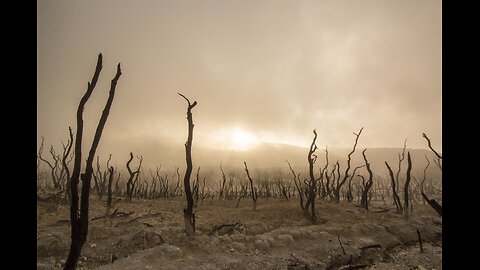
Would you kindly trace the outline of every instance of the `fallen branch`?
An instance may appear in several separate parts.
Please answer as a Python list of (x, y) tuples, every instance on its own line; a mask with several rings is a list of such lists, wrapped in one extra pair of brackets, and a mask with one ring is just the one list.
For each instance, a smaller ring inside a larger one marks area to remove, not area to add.
[(383, 247), (379, 244), (371, 244), (373, 245), (369, 245), (361, 247), (360, 248), (362, 251), (373, 248), (381, 248)]
[(98, 217), (92, 218), (91, 221), (106, 218), (112, 218), (122, 216), (129, 216), (136, 212), (118, 212), (118, 208), (116, 208), (113, 213), (108, 215), (106, 214), (102, 216)]
[(135, 221), (141, 218), (142, 217), (137, 217), (135, 218), (134, 218), (128, 221), (124, 222), (120, 222), (114, 225), (114, 227), (118, 227), (120, 225), (126, 225)]
[(209, 236), (211, 236), (215, 234), (220, 235), (230, 234), (233, 233), (234, 230), (239, 230), (243, 225), (239, 222), (235, 222), (231, 224), (225, 224), (214, 226), (211, 232), (208, 233)]
[(339, 243), (342, 250), (343, 255), (347, 255), (347, 254), (341, 242), (339, 235), (337, 235), (337, 238)]
[(382, 209), (380, 210), (372, 212), (374, 213), (382, 213), (387, 212), (391, 209)]

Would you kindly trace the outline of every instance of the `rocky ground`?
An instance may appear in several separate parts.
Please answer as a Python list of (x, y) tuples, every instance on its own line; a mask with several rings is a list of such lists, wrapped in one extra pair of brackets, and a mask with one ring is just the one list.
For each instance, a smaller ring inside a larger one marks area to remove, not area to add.
[[(233, 200), (220, 201), (216, 199), (201, 203), (196, 210), (197, 233), (194, 237), (187, 237), (183, 230), (184, 198), (174, 198), (153, 200), (135, 200), (131, 203), (117, 202), (109, 212), (115, 214), (110, 218), (102, 218), (106, 213), (105, 202), (101, 202), (95, 197), (91, 197), (89, 234), (79, 264), (79, 269), (257, 269), (442, 269), (442, 221), (428, 205), (414, 205), (413, 213), (409, 220), (395, 213), (393, 206), (375, 202), (368, 212), (351, 203), (334, 204), (329, 202), (318, 201), (316, 207), (317, 214), (322, 220), (321, 224), (310, 225), (305, 222), (297, 200), (271, 199), (258, 201), (256, 211), (252, 211), (252, 201), (244, 198), (237, 209)], [(69, 209), (53, 202), (37, 200), (37, 269), (61, 269), (67, 254), (70, 240)], [(423, 254), (419, 250), (417, 228), (423, 240)]]

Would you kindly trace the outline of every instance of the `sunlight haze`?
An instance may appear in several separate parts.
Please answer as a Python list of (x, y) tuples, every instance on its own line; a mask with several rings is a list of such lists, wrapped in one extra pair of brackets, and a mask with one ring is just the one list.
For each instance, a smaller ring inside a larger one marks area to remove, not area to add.
[[(317, 144), (321, 150), (327, 147), (352, 147), (354, 133), (365, 127), (358, 147), (402, 147), (406, 138), (408, 147), (428, 149), (423, 133), (428, 134), (435, 148), (442, 150), (441, 15), (441, 1), (266, 1), (60, 1), (37, 1), (37, 146), (45, 136), (45, 144), (59, 148), (68, 138), (68, 125), (76, 129), (75, 115), (78, 104), (93, 74), (98, 53), (103, 53), (103, 68), (96, 88), (84, 111), (85, 133), (84, 153), (89, 148), (118, 63), (122, 64), (122, 75), (118, 83), (116, 96), (97, 152), (103, 158), (112, 153), (113, 159), (123, 164), (131, 151), (156, 164), (168, 162), (175, 154), (181, 162), (187, 135), (186, 103), (176, 92), (181, 93), (199, 104), (193, 109), (194, 131), (194, 152), (201, 148), (243, 152), (251, 150), (262, 144), (283, 144), (308, 148), (313, 137), (312, 130), (318, 130)], [(218, 165), (222, 158), (213, 156)]]

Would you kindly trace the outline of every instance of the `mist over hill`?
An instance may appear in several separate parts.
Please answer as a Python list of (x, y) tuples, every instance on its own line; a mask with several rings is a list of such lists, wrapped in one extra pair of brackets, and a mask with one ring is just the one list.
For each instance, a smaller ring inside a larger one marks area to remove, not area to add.
[[(213, 174), (215, 178), (220, 176), (220, 163), (227, 173), (233, 171), (242, 174), (245, 160), (254, 175), (261, 171), (279, 171), (290, 173), (286, 161), (287, 159), (298, 172), (307, 173), (307, 160), (308, 148), (282, 144), (261, 144), (254, 148), (246, 151), (239, 151), (205, 148), (194, 143), (192, 153), (194, 170), (200, 166), (203, 173)], [(108, 154), (112, 153), (112, 164), (121, 170), (125, 169), (125, 165), (129, 157), (130, 150), (136, 155), (142, 155), (144, 159), (142, 165), (147, 173), (149, 168), (153, 169), (157, 166), (161, 166), (162, 170), (173, 172), (178, 166), (183, 177), (185, 166), (185, 152), (183, 144), (173, 144), (169, 142), (161, 142), (157, 140), (137, 142), (133, 140), (120, 146), (112, 147), (106, 142), (99, 153), (101, 162), (106, 162)], [(412, 160), (412, 175), (418, 179), (423, 178), (423, 171), (427, 163), (426, 156), (430, 161), (426, 176), (434, 179), (441, 180), (441, 171), (434, 163), (435, 156), (429, 149), (413, 149), (407, 148), (400, 176), (404, 179), (407, 166), (407, 152), (410, 152)], [(368, 148), (366, 154), (374, 175), (389, 179), (388, 172), (384, 162), (387, 161), (395, 174), (398, 168), (399, 156), (402, 152), (402, 148), (391, 148)], [(329, 171), (338, 160), (340, 167), (342, 175), (346, 168), (347, 155), (353, 148), (339, 148), (329, 147)], [(320, 148), (315, 151), (318, 157), (315, 166), (316, 173), (326, 165), (325, 148)], [(352, 156), (351, 170), (357, 166), (364, 165), (362, 154), (363, 148), (358, 147)], [(363, 167), (360, 172), (366, 176), (366, 171)], [(131, 166), (136, 166), (136, 159)]]

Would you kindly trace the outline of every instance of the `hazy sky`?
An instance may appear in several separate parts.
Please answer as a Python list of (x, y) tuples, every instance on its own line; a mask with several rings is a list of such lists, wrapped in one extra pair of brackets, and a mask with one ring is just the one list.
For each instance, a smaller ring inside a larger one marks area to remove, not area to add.
[(441, 72), (441, 1), (410, 0), (346, 1), (257, 1), (119, 1), (62, 1), (38, 0), (37, 34), (38, 100), (37, 130), (39, 139), (44, 135), (47, 145), (59, 146), (60, 140), (66, 140), (69, 125), (75, 130), (76, 109), (94, 70), (98, 53), (103, 53), (103, 69), (97, 86), (85, 109), (85, 148), (90, 147), (92, 136), (107, 98), (111, 80), (114, 76), (117, 63), (121, 62), (123, 73), (118, 83), (116, 96), (99, 147), (99, 153), (157, 151), (161, 154), (165, 146), (182, 151), (187, 132), (186, 103), (176, 92), (180, 92), (199, 103), (193, 110), (195, 126), (194, 145), (222, 149), (249, 149), (259, 142), (292, 144), (307, 147), (311, 142), (313, 128), (318, 130), (318, 147), (351, 146), (354, 139), (353, 132), (365, 127), (359, 147), (402, 147), (406, 137), (411, 148), (427, 148), (421, 132), (427, 133), (437, 149), (441, 150), (441, 101), (442, 95)]

